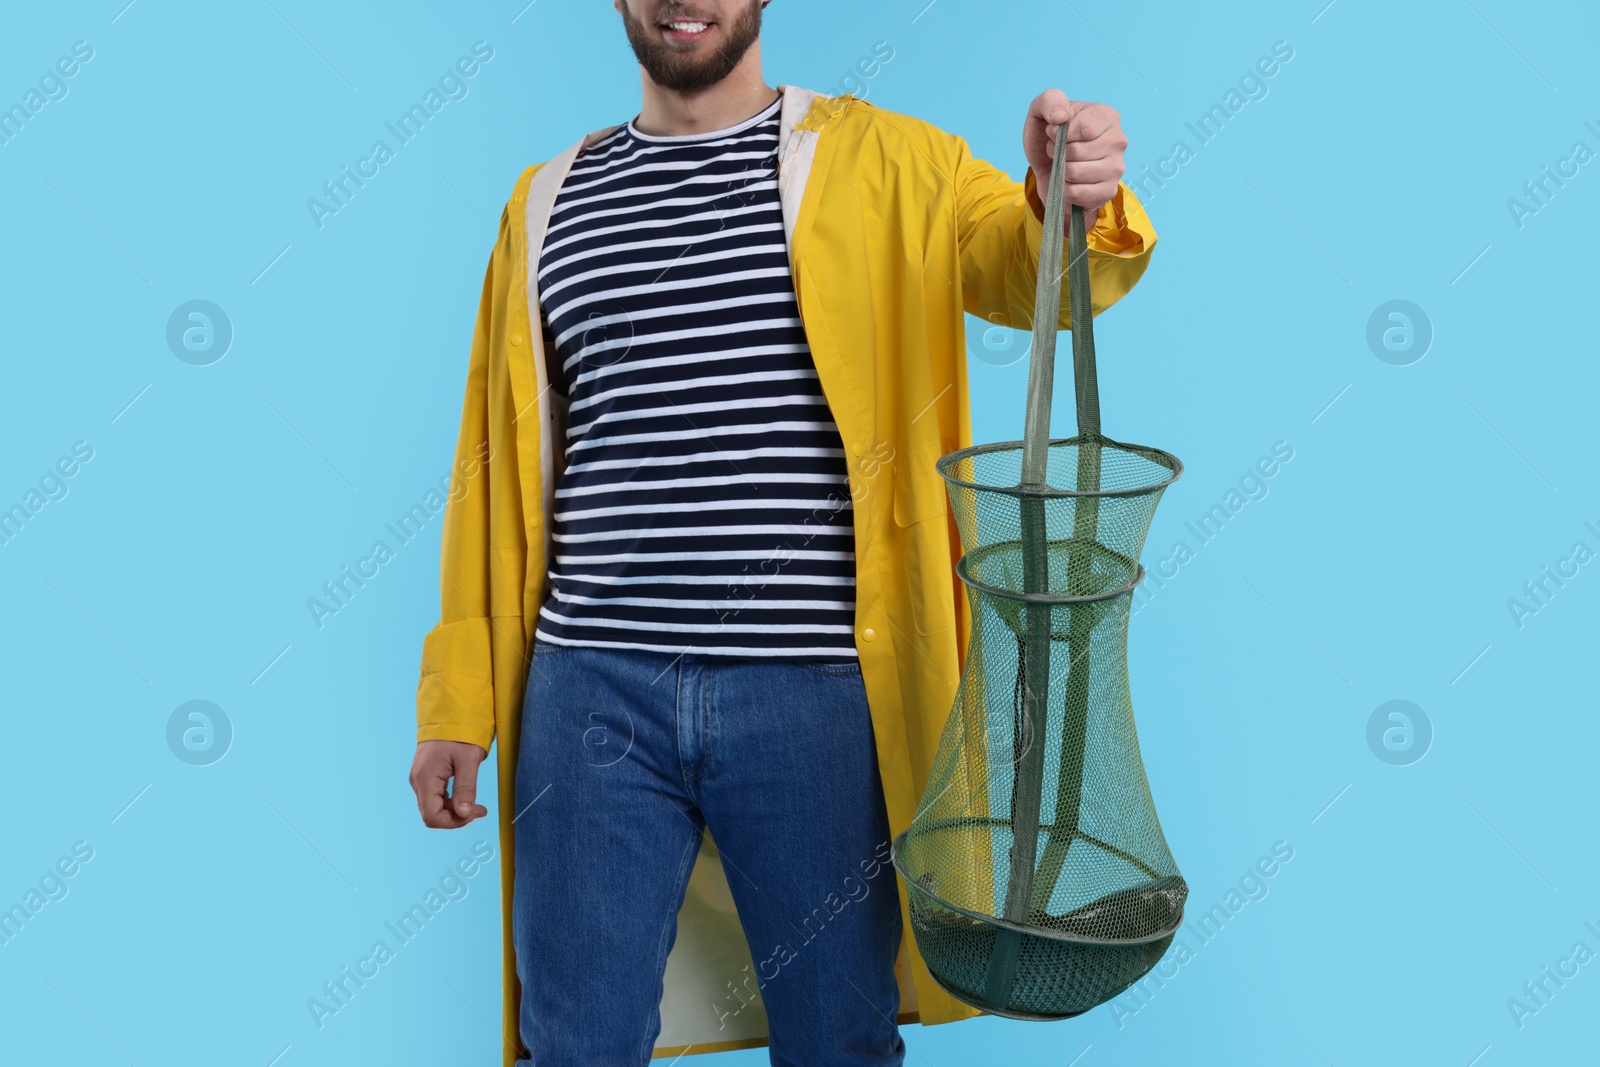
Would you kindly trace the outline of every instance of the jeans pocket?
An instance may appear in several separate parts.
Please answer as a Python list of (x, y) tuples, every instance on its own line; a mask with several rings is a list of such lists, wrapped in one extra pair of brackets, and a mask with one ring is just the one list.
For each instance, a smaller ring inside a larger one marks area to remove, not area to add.
[(859, 658), (847, 661), (834, 662), (811, 660), (802, 660), (798, 661), (801, 666), (816, 673), (835, 675), (861, 677), (861, 670)]
[(551, 656), (571, 651), (573, 646), (558, 645), (539, 640), (535, 640), (533, 647), (533, 655), (537, 657), (546, 656)]

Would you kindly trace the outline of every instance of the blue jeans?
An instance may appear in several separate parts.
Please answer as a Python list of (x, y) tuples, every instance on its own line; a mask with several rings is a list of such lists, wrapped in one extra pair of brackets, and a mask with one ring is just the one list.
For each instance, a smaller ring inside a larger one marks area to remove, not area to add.
[(718, 850), (753, 959), (768, 1021), (770, 1062), (783, 1067), (901, 1067), (905, 1050), (895, 1022), (900, 998), (893, 968), (903, 930), (873, 732), (859, 663), (563, 646), (536, 641), (531, 659), (516, 776), (513, 936), (522, 995), (520, 1027), (530, 1067), (639, 1067), (648, 1063), (659, 1032), (663, 974), (688, 880), (706, 828)]

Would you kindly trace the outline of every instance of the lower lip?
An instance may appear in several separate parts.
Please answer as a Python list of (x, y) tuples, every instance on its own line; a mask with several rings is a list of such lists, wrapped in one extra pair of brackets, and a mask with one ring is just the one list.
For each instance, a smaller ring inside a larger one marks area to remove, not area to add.
[(708, 26), (705, 30), (694, 32), (679, 31), (668, 27), (663, 27), (663, 34), (670, 41), (677, 43), (691, 42), (699, 40), (709, 35), (715, 26)]

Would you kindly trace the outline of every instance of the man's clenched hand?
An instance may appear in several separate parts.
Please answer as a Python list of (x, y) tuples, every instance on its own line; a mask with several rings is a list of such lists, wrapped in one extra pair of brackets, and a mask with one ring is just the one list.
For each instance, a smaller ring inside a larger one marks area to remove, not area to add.
[[(476, 787), (479, 766), (488, 753), (476, 744), (452, 741), (435, 740), (419, 743), (408, 780), (415, 792), (422, 821), (429, 827), (451, 829), (462, 827), (477, 818), (487, 815), (487, 808), (476, 803)], [(454, 794), (447, 793), (447, 785), (454, 776)]]
[(1077, 204), (1084, 208), (1086, 225), (1092, 226), (1099, 209), (1113, 198), (1125, 170), (1124, 151), (1128, 143), (1117, 111), (1107, 105), (1084, 101), (1072, 102), (1059, 89), (1050, 89), (1039, 95), (1030, 106), (1024, 129), (1024, 153), (1034, 172), (1041, 201), (1048, 195), (1057, 128), (1064, 120), (1069, 122), (1065, 167), (1065, 192), (1068, 205)]

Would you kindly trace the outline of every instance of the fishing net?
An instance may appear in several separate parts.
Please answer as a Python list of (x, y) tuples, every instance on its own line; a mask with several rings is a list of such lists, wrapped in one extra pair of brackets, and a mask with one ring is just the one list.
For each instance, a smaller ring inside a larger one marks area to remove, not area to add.
[(1129, 692), (1126, 636), (1134, 589), (1145, 574), (1138, 558), (1161, 494), (1182, 472), (1181, 462), (1163, 450), (1113, 441), (1100, 433), (1084, 211), (1073, 204), (1067, 248), (1078, 431), (1072, 438), (1049, 439), (1065, 213), (1062, 167), (1067, 125), (1057, 131), (1051, 187), (1047, 196), (1023, 440), (970, 447), (940, 457), (936, 465), (946, 484), (964, 551), (955, 569), (970, 598), (971, 631), (961, 681), (916, 816), (893, 843), (893, 863), (907, 881), (915, 943), (934, 978), (954, 997), (994, 1014), (1027, 1019), (1058, 1019), (1080, 1014), (1126, 990), (1162, 957), (1181, 921), (1187, 889), (1163, 836), (1143, 767)]

